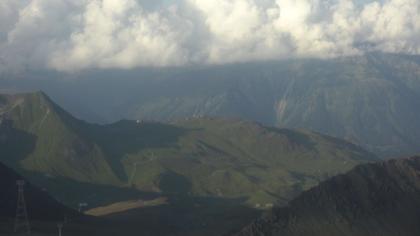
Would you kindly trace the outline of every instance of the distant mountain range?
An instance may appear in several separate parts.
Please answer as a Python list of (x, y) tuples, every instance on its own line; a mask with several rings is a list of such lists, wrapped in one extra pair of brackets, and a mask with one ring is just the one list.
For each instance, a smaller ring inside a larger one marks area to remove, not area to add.
[(302, 128), (345, 139), (361, 145), (382, 157), (392, 157), (420, 153), (420, 120), (420, 58), (415, 56), (375, 53), (359, 56), (324, 60), (318, 59), (299, 59), (275, 62), (251, 63), (198, 68), (142, 69), (131, 71), (118, 71), (114, 70), (98, 72), (93, 71), (67, 75), (50, 72), (29, 74), (26, 79), (4, 79), (0, 81), (3, 90), (16, 91), (40, 89), (44, 90), (60, 104), (77, 116), (95, 122), (114, 122), (121, 119), (175, 121), (186, 118), (203, 117), (221, 117), (238, 118), (260, 122), (266, 125), (289, 128)]
[[(44, 93), (37, 93), (0, 96), (0, 143), (1, 161), (42, 186), (47, 187), (55, 197), (68, 190), (69, 181), (88, 184), (103, 185), (162, 194), (175, 194), (206, 197), (241, 198), (247, 205), (265, 207), (274, 204), (284, 204), (302, 191), (314, 186), (320, 181), (337, 174), (346, 172), (358, 164), (376, 160), (374, 155), (351, 143), (315, 133), (304, 131), (270, 128), (255, 123), (228, 119), (189, 119), (172, 124), (150, 123), (139, 121), (122, 121), (108, 125), (93, 125), (74, 118), (49, 99)], [(66, 180), (67, 185), (61, 188), (49, 186), (62, 178)]]
[(362, 165), (343, 175), (336, 176), (305, 192), (289, 203), (287, 207), (275, 209), (253, 223), (235, 236), (333, 236), (337, 235), (348, 236), (394, 236), (398, 235), (411, 236), (420, 235), (420, 156), (410, 158), (393, 160), (386, 162)]

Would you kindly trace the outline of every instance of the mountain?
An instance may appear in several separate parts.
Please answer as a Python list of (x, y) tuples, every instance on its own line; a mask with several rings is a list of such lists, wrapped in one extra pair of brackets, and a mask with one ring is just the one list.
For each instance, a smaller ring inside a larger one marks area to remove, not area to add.
[[(302, 59), (193, 68), (177, 68), (153, 70), (143, 68), (131, 71), (117, 71), (87, 72), (74, 75), (47, 73), (30, 73), (30, 79), (0, 80), (0, 87), (12, 90), (26, 90), (43, 89), (61, 105), (79, 117), (96, 122), (102, 121), (113, 122), (122, 119), (170, 121), (201, 116), (238, 118), (260, 122), (266, 125), (289, 128), (303, 128), (348, 140), (359, 144), (383, 157), (403, 156), (420, 152), (418, 141), (420, 137), (419, 107), (420, 103), (420, 58), (416, 56), (376, 53), (358, 56), (329, 59)], [(66, 79), (56, 79), (62, 77), (71, 77)]]
[(55, 104), (46, 96), (42, 93), (38, 92), (33, 94), (1, 96), (3, 103), (0, 107), (1, 123), (0, 127), (2, 139), (2, 162), (16, 169), (19, 167), (29, 171), (35, 171), (47, 174), (68, 177), (75, 180), (98, 183), (117, 184), (118, 178), (113, 173), (100, 148), (81, 132), (83, 128), (84, 123), (75, 119)]
[(387, 236), (404, 235), (409, 236), (420, 235), (420, 227), (418, 223), (420, 219), (420, 156), (410, 158), (394, 160), (380, 163), (361, 165), (346, 174), (336, 176), (305, 192), (295, 199), (286, 207), (273, 210), (244, 229), (238, 236), (267, 236), (271, 235), (294, 236), (312, 235), (317, 236), (339, 235), (348, 236)]
[[(83, 196), (84, 191), (100, 192), (92, 190), (101, 186), (120, 189), (106, 192), (113, 195), (125, 192), (132, 197), (134, 189), (149, 193), (235, 199), (253, 207), (269, 207), (273, 204), (284, 204), (302, 191), (314, 186), (320, 181), (337, 174), (346, 172), (358, 164), (376, 160), (375, 156), (359, 147), (344, 141), (308, 131), (271, 128), (255, 123), (238, 120), (201, 118), (184, 120), (171, 124), (124, 120), (113, 124), (105, 125), (90, 124), (75, 118), (55, 104), (43, 92), (0, 96), (1, 103), (0, 110), (0, 161), (49, 190), (53, 194), (69, 204), (76, 204), (78, 200), (95, 199), (91, 204), (98, 204), (102, 197), (97, 194), (92, 197)], [(69, 187), (80, 190), (71, 194), (72, 200), (68, 200)]]

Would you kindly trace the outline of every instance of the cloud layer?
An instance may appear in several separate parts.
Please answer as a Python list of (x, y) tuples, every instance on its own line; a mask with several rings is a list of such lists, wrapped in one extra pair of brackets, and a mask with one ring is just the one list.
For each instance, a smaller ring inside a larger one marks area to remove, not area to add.
[(330, 57), (359, 54), (367, 50), (413, 54), (420, 54), (420, 0), (373, 0), (360, 3), (350, 0), (199, 0), (155, 1), (150, 5), (144, 0), (3, 0), (0, 3), (0, 67), (9, 69), (48, 68), (63, 71), (75, 71), (93, 68), (132, 68), (142, 66), (178, 66), (196, 64), (213, 64), (298, 57)]

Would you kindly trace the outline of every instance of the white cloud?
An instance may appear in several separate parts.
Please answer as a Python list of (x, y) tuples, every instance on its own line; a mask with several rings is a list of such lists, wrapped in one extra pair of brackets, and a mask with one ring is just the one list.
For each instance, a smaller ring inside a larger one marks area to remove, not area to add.
[(137, 66), (157, 66), (180, 65), (188, 62), (187, 48), (182, 45), (186, 38), (190, 37), (190, 22), (178, 15), (178, 11), (175, 6), (153, 12), (147, 12), (134, 0), (94, 0), (88, 2), (82, 13), (78, 16), (79, 20), (74, 26), (74, 30), (66, 41), (50, 55), (49, 65), (60, 70), (74, 70), (95, 67), (105, 68), (110, 67), (129, 68)]
[(141, 66), (171, 66), (249, 61), (295, 57), (330, 57), (362, 53), (366, 48), (388, 52), (420, 54), (420, 0), (380, 0), (361, 3), (350, 0), (182, 0), (165, 3), (143, 5), (146, 0), (4, 0), (0, 3), (0, 62), (11, 68), (20, 67), (44, 67), (67, 71), (74, 71), (90, 68), (131, 68)]

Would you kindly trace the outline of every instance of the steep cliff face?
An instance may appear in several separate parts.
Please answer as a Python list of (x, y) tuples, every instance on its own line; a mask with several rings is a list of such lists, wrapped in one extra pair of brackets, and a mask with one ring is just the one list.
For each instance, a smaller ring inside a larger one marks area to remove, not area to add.
[(301, 194), (298, 198), (292, 201), (288, 207), (273, 210), (244, 229), (236, 236), (268, 236), (272, 235), (291, 236), (331, 236), (335, 235), (354, 236), (391, 236), (401, 235), (410, 236), (420, 235), (420, 156), (405, 159), (393, 160), (381, 163), (361, 165), (348, 173), (334, 177), (322, 183), (318, 186)]

